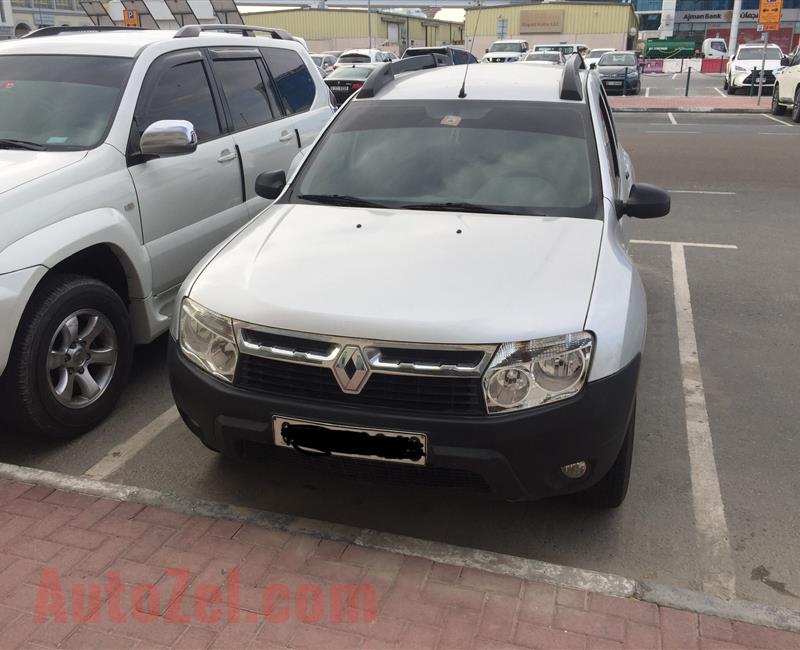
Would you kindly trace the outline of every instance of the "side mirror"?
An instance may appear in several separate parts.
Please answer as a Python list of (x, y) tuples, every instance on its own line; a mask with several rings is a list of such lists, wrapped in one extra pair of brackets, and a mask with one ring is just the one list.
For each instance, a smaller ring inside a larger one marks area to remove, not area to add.
[(485, 53), (488, 53), (489, 51), (489, 50), (487, 47), (485, 50)]
[(160, 120), (147, 127), (140, 139), (140, 154), (147, 156), (180, 155), (192, 153), (196, 150), (198, 142), (197, 135), (191, 122), (183, 120)]
[(270, 200), (275, 200), (281, 193), (286, 184), (286, 175), (284, 171), (280, 170), (279, 171), (263, 172), (256, 178), (255, 185), (256, 194), (261, 197)]
[(785, 67), (791, 65), (791, 57), (787, 56), (783, 56), (780, 61), (781, 66)]
[(669, 194), (661, 188), (652, 185), (641, 183), (637, 183), (632, 186), (628, 201), (624, 204), (622, 214), (626, 214), (635, 218), (655, 218), (667, 215), (670, 211), (671, 205), (671, 199)]
[(590, 65), (590, 69), (596, 69), (597, 65), (596, 63), (591, 63)]

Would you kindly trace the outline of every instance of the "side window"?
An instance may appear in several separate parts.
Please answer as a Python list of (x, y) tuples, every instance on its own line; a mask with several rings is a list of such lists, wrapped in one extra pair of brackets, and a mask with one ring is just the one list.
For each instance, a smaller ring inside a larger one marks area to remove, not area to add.
[(599, 94), (600, 111), (600, 115), (603, 126), (603, 131), (602, 136), (606, 151), (614, 176), (618, 178), (620, 174), (617, 155), (616, 138), (608, 104), (604, 94)]
[(239, 130), (250, 128), (274, 119), (270, 107), (266, 87), (256, 59), (222, 59), (214, 61), (214, 71), (221, 84), (230, 111), (234, 129)]
[(478, 60), (476, 56), (472, 54), (469, 54), (469, 63), (478, 63)]
[(276, 85), (287, 114), (299, 113), (310, 109), (316, 96), (316, 86), (308, 70), (299, 55), (291, 50), (275, 48), (263, 48), (262, 52), (266, 58), (268, 66)]
[(466, 64), (468, 61), (468, 56), (466, 51), (454, 49), (452, 50), (454, 59), (454, 64)]
[(221, 135), (220, 125), (208, 80), (202, 61), (196, 60), (171, 67), (161, 74), (155, 86), (145, 100), (144, 109), (137, 116), (137, 125), (141, 134), (152, 123), (161, 120), (188, 120), (193, 124), (200, 143)]

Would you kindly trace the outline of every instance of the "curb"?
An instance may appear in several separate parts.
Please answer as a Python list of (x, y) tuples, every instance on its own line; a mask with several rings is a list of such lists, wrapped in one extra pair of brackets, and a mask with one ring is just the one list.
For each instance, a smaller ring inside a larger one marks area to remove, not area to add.
[(766, 113), (770, 112), (769, 106), (752, 108), (750, 107), (739, 108), (717, 107), (683, 107), (677, 108), (655, 107), (644, 107), (640, 108), (628, 107), (616, 107), (612, 105), (612, 112), (629, 113), (636, 113), (640, 112), (651, 113), (664, 113), (668, 112), (677, 113), (709, 113), (748, 114)]
[(166, 493), (150, 489), (112, 483), (12, 464), (0, 463), (0, 478), (123, 501), (128, 501), (171, 509), (182, 513), (235, 520), (254, 525), (418, 557), (446, 564), (475, 568), (495, 573), (624, 598), (634, 598), (657, 605), (800, 633), (800, 611), (741, 600), (729, 600), (710, 594), (625, 578), (617, 575), (570, 567), (509, 555), (338, 524)]

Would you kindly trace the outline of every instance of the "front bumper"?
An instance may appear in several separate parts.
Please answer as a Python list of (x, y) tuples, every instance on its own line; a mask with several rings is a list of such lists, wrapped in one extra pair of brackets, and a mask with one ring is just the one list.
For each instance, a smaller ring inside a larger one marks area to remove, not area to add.
[[(743, 72), (735, 72), (732, 76), (732, 80), (731, 85), (735, 88), (739, 88), (753, 86), (757, 91), (760, 81), (760, 68), (755, 74), (750, 70)], [(775, 81), (775, 76), (773, 71), (765, 70), (763, 86), (770, 87), (774, 85)]]
[[(188, 427), (210, 448), (240, 458), (264, 458), (300, 462), (321, 472), (345, 473), (359, 477), (393, 478), (397, 481), (481, 489), (509, 500), (530, 500), (580, 491), (597, 482), (607, 473), (621, 449), (633, 408), (640, 361), (639, 356), (616, 374), (588, 384), (580, 394), (568, 400), (532, 410), (497, 416), (443, 416), (394, 411), (377, 411), (330, 404), (299, 401), (238, 388), (215, 379), (187, 360), (171, 338), (168, 354), (171, 387), (177, 407)], [(428, 439), (427, 465), (421, 466), (337, 457), (313, 457), (273, 444), (272, 417), (277, 416), (348, 426), (425, 433)], [(560, 466), (583, 460), (590, 463), (590, 470), (582, 479), (570, 480), (561, 475)]]
[(607, 93), (613, 93), (615, 92), (622, 93), (624, 88), (624, 93), (637, 93), (640, 89), (640, 80), (637, 78), (629, 78), (625, 79), (621, 77), (617, 78), (607, 77), (609, 78), (601, 78), (602, 84)]

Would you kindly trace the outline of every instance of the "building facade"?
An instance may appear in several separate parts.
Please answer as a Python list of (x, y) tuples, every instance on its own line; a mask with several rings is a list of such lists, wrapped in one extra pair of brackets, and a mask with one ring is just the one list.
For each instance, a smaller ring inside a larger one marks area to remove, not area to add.
[[(590, 47), (610, 47), (624, 49), (634, 44), (638, 30), (638, 20), (632, 6), (626, 3), (588, 2), (571, 1), (530, 4), (513, 4), (470, 9), (466, 11), (465, 33), (468, 47), (472, 47), (474, 54), (481, 55), (495, 40), (510, 39), (526, 39), (530, 45), (552, 43), (583, 43)], [(474, 43), (470, 42), (474, 33)]]
[(312, 52), (367, 48), (371, 23), (372, 47), (401, 54), (407, 47), (448, 44), (461, 44), (464, 40), (464, 27), (462, 23), (442, 21), (389, 12), (340, 9), (295, 9), (243, 14), (243, 18), (247, 24), (285, 29), (294, 35), (304, 38)]
[(35, 29), (48, 26), (83, 25), (91, 24), (91, 21), (81, 7), (77, 0), (0, 0), (0, 38), (9, 38), (21, 36)]
[[(640, 39), (653, 38), (670, 38), (694, 40), (698, 47), (705, 38), (720, 37), (727, 41), (730, 33), (733, 5), (733, 0), (632, 0), (640, 21)], [(770, 33), (770, 42), (778, 44), (786, 52), (790, 51), (800, 44), (800, 0), (784, 0), (780, 31)], [(738, 40), (739, 43), (757, 42), (761, 40), (761, 34), (757, 29), (759, 0), (742, 0)]]

